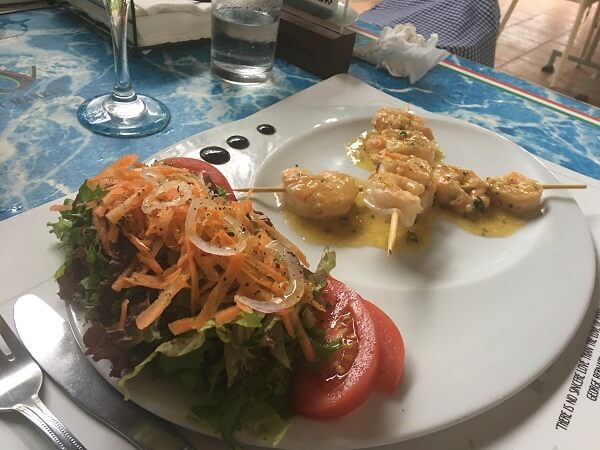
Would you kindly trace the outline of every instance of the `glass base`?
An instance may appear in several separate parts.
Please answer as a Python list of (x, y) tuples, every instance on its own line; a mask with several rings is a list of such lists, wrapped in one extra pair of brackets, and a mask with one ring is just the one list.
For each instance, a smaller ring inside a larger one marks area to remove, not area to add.
[(268, 68), (260, 68), (244, 66), (236, 66), (229, 64), (225, 64), (221, 65), (213, 61), (212, 66), (212, 72), (219, 77), (226, 81), (237, 84), (246, 84), (244, 85), (260, 84), (265, 82), (271, 78), (272, 69)]
[(169, 123), (171, 116), (169, 111), (165, 105), (159, 101), (150, 97), (138, 94), (136, 99), (131, 101), (119, 101), (114, 99), (111, 94), (105, 94), (87, 100), (79, 106), (77, 113), (80, 123), (93, 132), (104, 135), (120, 137), (138, 137), (150, 135), (163, 130)]

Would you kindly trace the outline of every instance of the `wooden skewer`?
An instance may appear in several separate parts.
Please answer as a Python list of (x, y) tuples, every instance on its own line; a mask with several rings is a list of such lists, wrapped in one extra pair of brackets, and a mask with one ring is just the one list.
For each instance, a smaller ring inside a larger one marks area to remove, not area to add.
[[(251, 191), (257, 193), (272, 193), (285, 192), (285, 187), (249, 187), (247, 188), (241, 188), (233, 189), (234, 192), (249, 192)], [(586, 189), (588, 185), (582, 184), (545, 184), (541, 185), (544, 190), (559, 189)]]
[(251, 191), (255, 193), (268, 193), (285, 192), (285, 188), (281, 187), (251, 187), (249, 188), (241, 188), (233, 189), (234, 192), (249, 192)]
[(387, 248), (388, 255), (391, 255), (396, 242), (397, 236), (397, 230), (399, 217), (397, 211), (394, 211), (391, 216), (390, 226), (389, 231), (388, 237)]
[(588, 185), (582, 184), (546, 184), (542, 185), (543, 190), (550, 189), (586, 189)]

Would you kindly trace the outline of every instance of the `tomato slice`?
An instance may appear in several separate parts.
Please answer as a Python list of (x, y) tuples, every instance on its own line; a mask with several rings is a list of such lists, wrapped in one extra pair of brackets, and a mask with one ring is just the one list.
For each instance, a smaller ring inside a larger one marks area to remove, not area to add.
[(234, 193), (228, 181), (220, 171), (211, 164), (204, 161), (192, 158), (182, 157), (173, 157), (162, 160), (163, 163), (170, 166), (187, 169), (199, 175), (203, 176), (206, 182), (211, 184), (217, 188), (220, 187), (224, 189), (227, 193), (227, 198), (232, 201), (236, 200)]
[(366, 401), (373, 389), (377, 379), (380, 356), (380, 348), (374, 322), (364, 301), (359, 295), (344, 284), (330, 277), (327, 285), (323, 292), (323, 297), (330, 306), (327, 311), (319, 315), (318, 320), (322, 322), (328, 339), (342, 338), (342, 348), (332, 358), (321, 365), (316, 372), (306, 369), (300, 369), (296, 371), (292, 388), (292, 406), (297, 413), (309, 417), (319, 419), (334, 419), (346, 415)]
[(363, 300), (374, 322), (379, 342), (381, 347), (379, 372), (375, 384), (375, 388), (379, 391), (390, 395), (393, 394), (402, 381), (404, 367), (405, 353), (404, 343), (400, 331), (390, 317), (377, 306), (369, 301)]

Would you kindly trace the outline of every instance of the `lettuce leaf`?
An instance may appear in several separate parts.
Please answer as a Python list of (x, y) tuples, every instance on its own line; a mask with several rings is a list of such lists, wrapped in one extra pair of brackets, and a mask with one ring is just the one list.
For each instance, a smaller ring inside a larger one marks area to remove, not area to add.
[(205, 334), (204, 329), (192, 332), (182, 337), (173, 339), (162, 343), (145, 359), (140, 363), (131, 371), (120, 378), (118, 385), (128, 399), (126, 386), (127, 382), (135, 377), (150, 363), (161, 354), (173, 358), (184, 356), (191, 352), (200, 348), (205, 343)]
[[(138, 330), (133, 318), (152, 301), (154, 293), (142, 288), (129, 288), (117, 293), (110, 288), (114, 280), (126, 267), (132, 248), (128, 242), (118, 242), (119, 253), (111, 258), (104, 254), (92, 217), (92, 211), (86, 203), (104, 197), (101, 189), (91, 189), (84, 183), (74, 201), (66, 200), (72, 208), (62, 212), (56, 222), (48, 224), (50, 231), (58, 237), (65, 252), (65, 263), (56, 273), (62, 299), (79, 301), (91, 311), (94, 320), (84, 339), (89, 353), (96, 359), (109, 359), (113, 365), (112, 376), (122, 376), (117, 384), (127, 398), (127, 385), (146, 369), (156, 376), (173, 378), (187, 389), (196, 401), (189, 417), (218, 432), (232, 448), (240, 448), (234, 435), (241, 430), (250, 432), (270, 445), (277, 445), (288, 427), (292, 416), (289, 399), (292, 371), (301, 354), (297, 341), (289, 337), (278, 316), (244, 312), (235, 321), (219, 327), (212, 320), (201, 330), (173, 338), (165, 323), (186, 316), (190, 312), (177, 310), (177, 298), (173, 301), (167, 319), (144, 330)], [(317, 357), (325, 357), (335, 350), (340, 343), (325, 341), (310, 308), (304, 304), (299, 310), (302, 322), (312, 340)], [(318, 301), (328, 275), (335, 265), (335, 253), (326, 248), (314, 273), (305, 268), (306, 286)], [(125, 329), (114, 329), (113, 325), (118, 317), (121, 301), (125, 298), (131, 300)], [(185, 298), (181, 298), (181, 304), (188, 304)]]
[(153, 370), (154, 375), (175, 377), (184, 384), (196, 400), (189, 417), (216, 432), (233, 448), (239, 448), (234, 434), (241, 430), (250, 432), (274, 445), (281, 440), (292, 416), (289, 406), (288, 395), (291, 378), (290, 361), (294, 358), (296, 341), (291, 339), (285, 334), (281, 321), (273, 316), (266, 317), (261, 314), (242, 314), (235, 322), (217, 327), (212, 320), (202, 329), (162, 343), (132, 370), (120, 379), (118, 385), (127, 396), (127, 384), (144, 370)]
[(251, 432), (260, 439), (265, 441), (272, 446), (277, 446), (284, 436), (291, 422), (290, 420), (284, 420), (277, 411), (264, 401), (253, 403), (245, 409), (241, 419), (242, 427)]
[(85, 182), (80, 188), (74, 201), (69, 199), (63, 203), (71, 208), (61, 212), (57, 222), (47, 224), (50, 228), (50, 232), (58, 238), (65, 253), (65, 262), (54, 274), (59, 284), (61, 297), (66, 301), (79, 301), (92, 310), (98, 303), (104, 281), (111, 278), (109, 265), (110, 260), (103, 252), (100, 240), (92, 219), (92, 210), (85, 203), (102, 198), (106, 192), (99, 187), (91, 190)]
[(329, 247), (325, 247), (321, 255), (320, 260), (314, 273), (305, 267), (304, 272), (304, 277), (307, 288), (311, 289), (314, 297), (319, 299), (321, 291), (325, 288), (327, 282), (327, 278), (330, 272), (332, 271), (336, 264), (336, 255), (335, 251), (330, 250)]

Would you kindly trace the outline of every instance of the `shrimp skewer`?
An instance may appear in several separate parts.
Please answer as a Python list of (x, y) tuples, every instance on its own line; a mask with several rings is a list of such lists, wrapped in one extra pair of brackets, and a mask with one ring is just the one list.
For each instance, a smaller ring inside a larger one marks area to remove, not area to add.
[(501, 176), (487, 178), (488, 190), (492, 203), (505, 210), (519, 216), (528, 216), (533, 214), (538, 210), (543, 190), (542, 185), (538, 182), (525, 176), (519, 172), (513, 171)]
[(426, 136), (422, 131), (416, 130), (405, 130), (388, 129), (373, 133), (366, 139), (364, 148), (372, 160), (377, 157), (376, 155), (385, 150), (387, 153), (394, 153), (402, 155), (414, 155), (427, 161), (431, 164), (435, 159), (438, 148), (437, 143)]
[[(404, 110), (384, 107), (378, 110), (372, 120), (375, 131), (366, 139), (364, 148), (370, 158), (377, 166), (377, 171), (395, 175), (395, 177), (371, 177), (365, 189), (369, 189), (370, 198), (365, 197), (365, 204), (375, 210), (393, 198), (396, 207), (392, 209), (387, 246), (388, 255), (392, 252), (397, 236), (397, 227), (399, 222), (406, 227), (414, 225), (417, 215), (421, 214), (432, 206), (435, 190), (432, 181), (432, 165), (439, 150), (431, 129), (425, 126), (424, 120)], [(415, 184), (419, 186), (418, 193), (414, 188)], [(419, 199), (418, 206), (415, 197)], [(411, 183), (405, 181), (410, 179)]]
[(395, 130), (417, 130), (424, 134), (429, 140), (435, 140), (431, 128), (427, 127), (423, 119), (405, 110), (399, 108), (381, 107), (375, 114), (371, 122), (375, 130), (381, 131), (390, 129)]
[(313, 219), (324, 219), (344, 215), (353, 207), (359, 188), (353, 178), (340, 172), (328, 171), (313, 174), (306, 170), (297, 167), (284, 170), (282, 174), (282, 179), (285, 190), (284, 199), (285, 204), (294, 212), (300, 216)]
[(383, 165), (380, 165), (378, 171), (371, 174), (368, 181), (363, 190), (364, 196), (364, 202), (367, 207), (379, 214), (391, 214), (390, 226), (388, 236), (387, 249), (389, 255), (391, 253), (396, 241), (398, 224), (408, 228), (414, 225), (417, 217), (430, 207), (433, 202), (434, 187), (431, 183), (425, 185), (414, 179), (399, 174), (398, 172), (409, 174), (404, 166), (406, 162), (396, 167), (396, 172), (386, 172)]
[(477, 175), (471, 170), (456, 166), (440, 164), (434, 168), (433, 177), (433, 184), (435, 187), (435, 202), (440, 205), (449, 207), (459, 213), (463, 214), (467, 214), (475, 212), (482, 212), (490, 206), (490, 200), (487, 194), (488, 183)]
[(363, 190), (365, 205), (370, 209), (379, 214), (386, 215), (391, 215), (395, 212), (401, 225), (407, 227), (409, 227), (413, 225), (418, 214), (423, 211), (419, 195), (424, 192), (424, 187), (418, 183), (396, 174), (388, 172), (378, 173), (374, 171), (370, 176)]
[(516, 172), (512, 172), (501, 177), (492, 177), (484, 180), (471, 170), (456, 166), (436, 164), (436, 157), (439, 150), (431, 129), (427, 127), (424, 120), (405, 110), (383, 107), (376, 112), (371, 122), (374, 129), (367, 135), (363, 149), (377, 168), (369, 177), (364, 189), (359, 188), (351, 178), (338, 172), (324, 172), (313, 174), (298, 168), (285, 170), (282, 174), (283, 188), (273, 187), (235, 189), (240, 192), (285, 192), (284, 201), (288, 207), (302, 217), (324, 219), (346, 214), (354, 206), (355, 197), (361, 189), (364, 194), (364, 204), (378, 214), (391, 215), (388, 239), (388, 253), (393, 249), (398, 224), (408, 228), (414, 224), (418, 215), (428, 210), (434, 202), (462, 214), (482, 213), (492, 204), (519, 215), (527, 215), (537, 208), (543, 188), (584, 188), (584, 185), (542, 185)]

